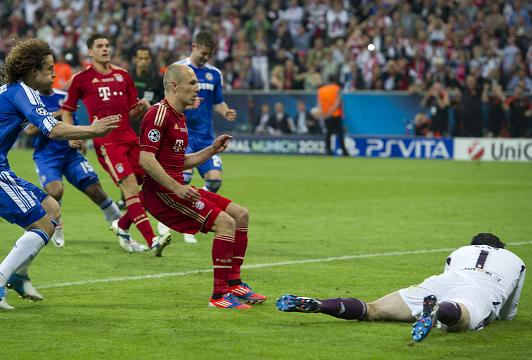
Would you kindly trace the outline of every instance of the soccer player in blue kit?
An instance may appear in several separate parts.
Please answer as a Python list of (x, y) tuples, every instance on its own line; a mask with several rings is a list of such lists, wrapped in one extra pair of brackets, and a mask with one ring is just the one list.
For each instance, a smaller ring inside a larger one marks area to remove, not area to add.
[[(199, 105), (184, 112), (189, 136), (189, 143), (186, 153), (194, 153), (210, 146), (214, 140), (214, 133), (212, 115), (213, 109), (228, 121), (236, 121), (237, 114), (235, 110), (228, 107), (224, 100), (222, 93), (223, 81), (221, 70), (208, 63), (216, 47), (215, 39), (212, 33), (205, 31), (196, 33), (192, 43), (192, 51), (189, 57), (175, 63), (187, 65), (193, 69), (199, 82), (200, 88), (199, 95)], [(205, 181), (204, 190), (216, 193), (222, 185), (222, 163), (220, 155), (216, 154), (204, 163), (197, 167), (199, 173)], [(185, 233), (184, 240), (188, 243), (197, 243), (194, 235)], [(184, 179), (186, 184), (191, 183), (193, 171), (184, 172)]]
[(17, 240), (13, 248), (0, 264), (0, 309), (7, 310), (14, 309), (7, 302), (7, 284), (24, 298), (35, 300), (44, 299), (33, 286), (28, 275), (28, 268), (39, 252), (48, 242), (55, 230), (56, 220), (60, 215), (60, 208), (58, 202), (36, 186), (16, 176), (11, 167), (6, 156), (28, 121), (40, 129), (42, 133), (53, 139), (84, 139), (102, 136), (118, 127), (119, 117), (115, 116), (106, 117), (94, 122), (89, 126), (75, 126), (56, 120), (46, 109), (36, 90), (52, 86), (54, 72), (52, 50), (46, 42), (36, 39), (28, 39), (15, 45), (7, 56), (0, 72), (3, 85), (0, 88), (0, 216), (10, 222), (18, 225), (26, 230)]
[[(113, 220), (119, 219), (121, 215), (119, 208), (101, 187), (98, 176), (89, 162), (82, 154), (86, 152), (86, 148), (84, 142), (76, 140), (54, 140), (47, 137), (35, 126), (31, 124), (24, 130), (27, 134), (33, 136), (32, 143), (35, 148), (33, 156), (41, 187), (60, 204), (64, 193), (63, 176), (74, 186), (85, 194), (96, 204), (100, 207), (106, 221), (111, 225)], [(62, 113), (61, 104), (66, 96), (65, 92), (48, 87), (47, 89), (39, 89), (39, 95), (46, 109), (59, 120)], [(63, 247), (65, 243), (62, 220), (58, 218), (55, 232), (51, 240), (58, 247)]]

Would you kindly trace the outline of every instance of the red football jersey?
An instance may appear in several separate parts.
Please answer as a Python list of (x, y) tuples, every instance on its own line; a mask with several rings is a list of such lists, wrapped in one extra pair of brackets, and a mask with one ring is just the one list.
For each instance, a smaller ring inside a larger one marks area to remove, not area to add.
[(136, 141), (137, 137), (130, 124), (129, 112), (138, 102), (138, 95), (132, 79), (127, 71), (121, 68), (111, 65), (111, 72), (107, 74), (103, 74), (99, 72), (92, 66), (85, 70), (73, 76), (66, 99), (62, 106), (62, 109), (72, 112), (76, 111), (78, 100), (82, 100), (87, 108), (89, 115), (89, 121), (92, 123), (95, 117), (99, 119), (111, 115), (121, 115), (121, 120), (118, 128), (110, 132), (107, 136), (94, 139), (96, 144), (100, 144), (111, 143), (121, 141)]
[[(185, 151), (188, 145), (188, 132), (185, 118), (183, 114), (178, 114), (164, 99), (149, 109), (144, 116), (141, 124), (140, 135), (140, 150), (143, 151), (154, 153), (156, 158), (168, 175), (181, 184), (184, 184), (183, 177), (183, 167), (185, 159)], [(144, 183), (144, 187), (154, 191), (171, 192), (170, 190), (161, 185), (147, 174), (145, 174)]]

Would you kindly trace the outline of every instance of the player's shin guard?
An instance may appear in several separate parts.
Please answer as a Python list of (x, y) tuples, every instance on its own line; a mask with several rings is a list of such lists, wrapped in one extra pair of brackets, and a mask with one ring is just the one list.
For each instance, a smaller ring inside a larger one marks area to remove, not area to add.
[(229, 273), (231, 270), (231, 264), (235, 240), (233, 236), (225, 235), (216, 235), (213, 242), (212, 251), (212, 256), (214, 275), (213, 299), (219, 298), (228, 291), (228, 283)]
[(232, 263), (231, 270), (229, 274), (229, 286), (233, 286), (241, 284), (241, 277), (240, 270), (243, 263), (248, 243), (248, 227), (241, 227), (236, 229), (235, 234), (235, 243), (233, 251)]
[(5, 286), (8, 280), (15, 271), (21, 271), (27, 273), (27, 268), (41, 249), (43, 247), (49, 242), (49, 236), (43, 230), (37, 229), (32, 229), (32, 230), (25, 232), (16, 242), (14, 247), (0, 265), (0, 286)]
[(107, 222), (111, 224), (114, 220), (121, 218), (121, 214), (117, 204), (109, 197), (106, 197), (108, 198), (101, 203), (100, 202), (99, 206)]
[(321, 300), (320, 312), (339, 318), (349, 320), (362, 320), (366, 317), (367, 311), (367, 305), (361, 300), (354, 298), (337, 298), (333, 299), (329, 299)]
[[(133, 222), (144, 238), (150, 249), (153, 241), (151, 240), (156, 236), (152, 228), (148, 218), (145, 210), (142, 204), (139, 196), (132, 196), (126, 199), (127, 212), (130, 220)], [(119, 227), (123, 229), (121, 225), (123, 217), (119, 222)]]
[(215, 180), (205, 180), (205, 184), (203, 188), (205, 190), (213, 193), (217, 193), (221, 186), (222, 182), (222, 180), (221, 179), (217, 179)]
[(438, 308), (436, 317), (438, 321), (445, 325), (449, 327), (453, 327), (459, 322), (462, 315), (462, 311), (460, 305), (454, 302), (446, 301), (440, 303)]

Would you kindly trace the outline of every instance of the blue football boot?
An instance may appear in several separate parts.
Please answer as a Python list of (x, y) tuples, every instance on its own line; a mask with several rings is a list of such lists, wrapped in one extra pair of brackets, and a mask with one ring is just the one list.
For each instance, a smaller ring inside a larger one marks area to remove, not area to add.
[(436, 297), (434, 295), (430, 295), (424, 298), (422, 315), (418, 319), (413, 325), (412, 332), (412, 337), (415, 342), (419, 342), (423, 340), (430, 332), (436, 323), (437, 301)]
[(285, 294), (277, 299), (276, 304), (277, 309), (281, 311), (288, 312), (299, 312), (310, 313), (319, 312), (321, 303), (319, 300), (312, 298), (296, 296), (296, 295)]

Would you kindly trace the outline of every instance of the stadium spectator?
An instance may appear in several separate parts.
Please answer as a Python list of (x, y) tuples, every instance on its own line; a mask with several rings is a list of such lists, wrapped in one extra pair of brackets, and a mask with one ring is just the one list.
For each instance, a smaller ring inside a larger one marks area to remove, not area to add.
[(321, 128), (319, 119), (313, 116), (311, 112), (307, 110), (305, 101), (297, 101), (296, 107), (297, 111), (295, 117), (294, 124), (295, 122), (296, 132), (299, 134), (322, 134), (322, 130)]
[(419, 113), (415, 116), (414, 121), (414, 134), (417, 136), (432, 136), (432, 134), (430, 130), (431, 126), (431, 121), (427, 114), (423, 113)]
[(274, 135), (287, 134), (291, 134), (296, 133), (296, 127), (293, 119), (286, 113), (283, 102), (276, 102), (274, 105), (274, 111), (272, 116), (268, 125), (269, 133)]
[(83, 101), (88, 111), (91, 122), (108, 115), (116, 115), (121, 117), (120, 127), (105, 137), (94, 140), (94, 145), (98, 160), (124, 195), (127, 210), (120, 220), (113, 222), (113, 228), (117, 236), (120, 246), (127, 252), (138, 252), (147, 251), (147, 247), (138, 243), (131, 238), (128, 231), (131, 225), (135, 225), (144, 238), (149, 248), (153, 250), (156, 255), (160, 257), (160, 250), (169, 240), (169, 233), (161, 237), (155, 235), (144, 209), (138, 188), (138, 184), (142, 182), (143, 172), (138, 163), (139, 149), (138, 138), (130, 124), (130, 118), (136, 118), (142, 115), (149, 106), (149, 102), (144, 99), (139, 100), (132, 78), (126, 70), (111, 64), (111, 46), (107, 36), (99, 33), (94, 33), (87, 39), (87, 46), (91, 57), (93, 61), (91, 66), (73, 77), (69, 88), (67, 97), (62, 106), (63, 114), (63, 121), (73, 124), (72, 113), (76, 111), (79, 100)]
[[(199, 107), (185, 111), (189, 139), (187, 151), (188, 154), (197, 152), (210, 146), (214, 139), (214, 133), (212, 115), (213, 110), (228, 121), (236, 121), (237, 113), (225, 103), (222, 92), (222, 74), (217, 68), (208, 63), (214, 51), (216, 45), (213, 33), (202, 31), (195, 34), (192, 46), (192, 50), (189, 57), (176, 63), (189, 66), (195, 73), (200, 85), (199, 97), (200, 101)], [(204, 190), (215, 193), (220, 189), (222, 182), (222, 163), (220, 155), (216, 153), (208, 160), (200, 164), (197, 168), (200, 175), (205, 181)], [(193, 234), (185, 233), (184, 239), (188, 244), (197, 242)], [(193, 172), (187, 170), (184, 174), (185, 185), (191, 183)]]
[(347, 156), (349, 155), (345, 146), (344, 137), (343, 120), (343, 111), (341, 99), (341, 89), (335, 77), (331, 76), (326, 84), (319, 88), (317, 94), (317, 102), (321, 116), (324, 120), (326, 131), (325, 140), (327, 155), (333, 155), (333, 149), (331, 145), (331, 135), (336, 135), (340, 145), (343, 156)]
[(498, 137), (502, 135), (507, 135), (508, 131), (505, 119), (504, 108), (504, 104), (506, 100), (506, 97), (501, 86), (496, 77), (497, 71), (495, 68), (491, 75), (491, 82), (486, 82), (484, 85), (482, 95), (482, 102), (488, 105), (489, 111), (487, 129), (488, 133), (486, 135), (489, 137)]
[(270, 105), (267, 103), (265, 103), (261, 105), (261, 113), (257, 119), (255, 129), (254, 127), (254, 132), (257, 134), (268, 134), (268, 124), (272, 121), (272, 115), (270, 112)]
[(448, 111), (450, 104), (449, 95), (446, 89), (439, 82), (435, 82), (422, 100), (421, 105), (427, 108), (430, 114), (431, 124), (430, 130), (433, 135), (437, 137), (448, 136)]
[(488, 233), (481, 233), (473, 237), (470, 245), (461, 247), (452, 252), (446, 259), (444, 273), (429, 277), (420, 284), (391, 293), (373, 302), (365, 302), (357, 298), (344, 298), (318, 299), (289, 295), (284, 295), (277, 300), (277, 309), (287, 312), (321, 313), (345, 320), (415, 322), (412, 329), (413, 341), (422, 341), (439, 322), (443, 331), (456, 331), (479, 330), (496, 320), (513, 320), (517, 313), (517, 307), (523, 286), (526, 272), (525, 264), (518, 256), (504, 248), (505, 244), (495, 235)]
[[(200, 90), (199, 81), (191, 67), (181, 64), (171, 64), (164, 76), (165, 99), (150, 109), (144, 117), (141, 130), (141, 147), (140, 164), (146, 170), (147, 178), (143, 186), (145, 191), (147, 208), (152, 215), (175, 230), (183, 233), (214, 232), (212, 256), (214, 279), (213, 293), (209, 301), (209, 307), (246, 309), (251, 307), (246, 303), (261, 303), (267, 300), (265, 296), (253, 292), (248, 284), (242, 282), (240, 272), (244, 259), (248, 242), (248, 210), (240, 205), (212, 192), (188, 186), (184, 179), (183, 170), (197, 166), (226, 149), (231, 137), (225, 134), (217, 137), (211, 145), (193, 153), (186, 153), (188, 138), (186, 121), (183, 112), (186, 107), (194, 104)], [(199, 32), (196, 41), (202, 40)]]
[(43, 296), (35, 290), (28, 275), (28, 269), (32, 262), (53, 235), (60, 215), (60, 207), (57, 201), (36, 186), (19, 177), (11, 170), (7, 157), (9, 151), (23, 128), (22, 124), (29, 122), (37, 127), (43, 134), (52, 139), (86, 139), (105, 135), (114, 129), (118, 128), (119, 120), (117, 116), (109, 116), (93, 122), (90, 126), (74, 126), (57, 120), (47, 112), (36, 90), (50, 87), (53, 82), (53, 60), (52, 51), (48, 44), (39, 39), (28, 39), (18, 43), (8, 54), (0, 72), (3, 85), (0, 92), (0, 147), (0, 216), (9, 222), (14, 223), (26, 230), (18, 239), (9, 253), (0, 264), (0, 309), (7, 310), (14, 309), (7, 302), (6, 284), (22, 296), (34, 300), (43, 300)]
[(481, 91), (479, 88), (480, 85), (474, 75), (470, 75), (466, 78), (466, 82), (464, 88), (460, 90), (460, 105), (461, 109), (460, 113), (461, 115), (459, 120), (461, 124), (461, 135), (467, 137), (482, 137), (483, 133), (483, 124), (481, 110)]
[(510, 112), (510, 122), (509, 129), (511, 137), (522, 137), (531, 136), (532, 114), (532, 104), (528, 98), (523, 95), (523, 84), (516, 87), (513, 95), (507, 98), (504, 104), (504, 109)]
[[(160, 72), (164, 72), (166, 65), (173, 59), (186, 57), (192, 36), (203, 29), (217, 34), (216, 67), (223, 69), (227, 67), (239, 70), (240, 59), (251, 56), (253, 68), (261, 74), (262, 89), (277, 88), (269, 83), (276, 66), (291, 58), (298, 67), (301, 74), (312, 66), (324, 73), (339, 63), (341, 68), (353, 61), (358, 61), (365, 83), (356, 87), (348, 76), (342, 76), (340, 86), (345, 89), (377, 90), (395, 89), (382, 80), (389, 60), (410, 63), (410, 77), (414, 77), (411, 91), (423, 95), (437, 79), (447, 88), (455, 88), (454, 81), (463, 86), (468, 75), (477, 75), (479, 87), (494, 67), (502, 70), (500, 81), (505, 91), (512, 91), (519, 77), (513, 70), (525, 58), (526, 78), (530, 77), (532, 72), (530, 4), (520, 1), (501, 0), (493, 1), (465, 1), (361, 2), (310, 0), (300, 1), (234, 2), (221, 3), (217, 0), (207, 0), (203, 2), (133, 2), (129, 0), (104, 1), (9, 1), (0, 10), (0, 62), (15, 40), (35, 36), (54, 43), (54, 47), (72, 54), (73, 60), (67, 60), (73, 67), (86, 65), (87, 49), (85, 44), (88, 36), (95, 30), (109, 33), (116, 46), (113, 62), (129, 68), (134, 49), (141, 45), (158, 47), (166, 44), (176, 51), (163, 47), (154, 56)], [(325, 57), (323, 44), (335, 45), (338, 39), (346, 40), (345, 45), (331, 47), (333, 62), (321, 62)], [(367, 47), (370, 43), (375, 45), (375, 57), (368, 56)], [(301, 84), (297, 82), (290, 85), (292, 89), (300, 88)], [(223, 82), (227, 90), (232, 86), (232, 82)], [(313, 45), (306, 51), (308, 41)], [(277, 52), (283, 48), (282, 56)]]

